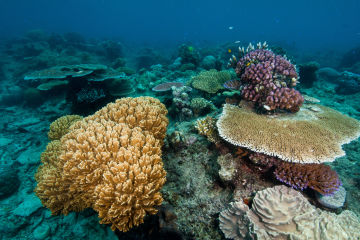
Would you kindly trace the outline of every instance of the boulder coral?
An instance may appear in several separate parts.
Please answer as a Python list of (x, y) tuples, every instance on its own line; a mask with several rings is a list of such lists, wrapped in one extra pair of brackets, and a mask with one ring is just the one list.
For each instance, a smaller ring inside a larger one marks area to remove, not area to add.
[(131, 228), (142, 223), (146, 214), (153, 214), (157, 212), (156, 206), (162, 204), (162, 197), (159, 191), (165, 182), (166, 175), (161, 158), (161, 148), (168, 123), (166, 107), (156, 99), (149, 97), (140, 97), (138, 98), (123, 98), (109, 104), (94, 114), (72, 124), (61, 138), (50, 142), (41, 156), (42, 163), (36, 174), (37, 185), (35, 189), (36, 194), (41, 200), (43, 205), (51, 210), (53, 214), (67, 214), (71, 211), (81, 211), (87, 208), (92, 208), (97, 211), (102, 224), (111, 224), (111, 228), (126, 232)]

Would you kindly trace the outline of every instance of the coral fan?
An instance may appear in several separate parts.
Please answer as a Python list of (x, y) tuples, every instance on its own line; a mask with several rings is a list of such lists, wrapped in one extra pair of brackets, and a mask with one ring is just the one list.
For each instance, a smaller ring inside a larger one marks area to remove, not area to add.
[(328, 240), (333, 239), (353, 239), (351, 240), (359, 239), (360, 235), (359, 231), (360, 225), (359, 220), (353, 212), (346, 210), (339, 215), (318, 209), (311, 205), (301, 193), (285, 186), (276, 186), (256, 193), (251, 209), (241, 201), (235, 202), (230, 205), (230, 208), (221, 212), (219, 218), (221, 229), (227, 238), (238, 239), (257, 239), (261, 240), (284, 239), (324, 239)]
[(129, 229), (142, 223), (146, 213), (154, 215), (157, 211), (154, 206), (161, 204), (162, 198), (159, 191), (165, 182), (165, 172), (161, 158), (161, 148), (165, 135), (168, 122), (166, 116), (167, 110), (157, 99), (147, 97), (125, 98), (109, 104), (94, 114), (74, 123), (69, 127), (69, 132), (60, 138), (49, 143), (41, 158), (43, 164), (39, 168), (36, 174), (37, 185), (35, 192), (45, 206), (49, 208), (53, 214), (61, 213), (66, 214), (72, 211), (80, 211), (86, 208), (91, 207), (98, 212), (101, 219), (100, 223), (111, 224), (112, 230), (128, 231)]
[(297, 84), (298, 77), (295, 66), (286, 59), (279, 55), (275, 55), (272, 51), (264, 49), (256, 49), (247, 53), (237, 62), (235, 70), (237, 75), (245, 85), (242, 91), (242, 95), (245, 100), (255, 102), (258, 106), (263, 108), (268, 111), (278, 109), (288, 110), (292, 112), (297, 112), (302, 104), (304, 100), (300, 93), (292, 88)]
[(295, 114), (282, 114), (270, 116), (266, 115), (256, 114), (250, 106), (245, 105), (241, 105), (241, 107), (225, 104), (223, 110), (222, 114), (217, 122), (217, 126), (219, 134), (223, 139), (237, 146), (244, 147), (256, 152), (278, 157), (282, 160), (290, 162), (305, 163), (313, 163), (332, 162), (335, 158), (346, 155), (341, 146), (352, 141), (360, 136), (360, 122), (329, 108), (320, 105), (308, 104), (301, 108), (301, 110)]

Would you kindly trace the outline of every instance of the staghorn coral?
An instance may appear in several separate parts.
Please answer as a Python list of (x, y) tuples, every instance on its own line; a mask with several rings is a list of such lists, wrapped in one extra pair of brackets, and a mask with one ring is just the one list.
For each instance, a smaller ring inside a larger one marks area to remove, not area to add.
[(360, 225), (359, 219), (351, 211), (345, 210), (339, 215), (318, 209), (311, 205), (304, 196), (295, 190), (284, 186), (276, 186), (258, 192), (253, 200), (252, 208), (250, 209), (242, 201), (238, 201), (231, 204), (230, 208), (221, 212), (219, 217), (220, 223), (220, 228), (224, 233), (227, 238), (240, 239), (249, 239), (270, 240), (295, 239), (299, 240), (314, 239), (320, 239), (329, 240), (333, 239), (346, 240), (350, 239), (352, 240), (359, 239), (360, 235), (359, 231)]
[(48, 138), (51, 140), (58, 140), (69, 131), (70, 126), (77, 121), (79, 121), (83, 119), (84, 118), (78, 115), (65, 115), (67, 116), (63, 116), (57, 119), (53, 122), (51, 123), (49, 132), (48, 133)]
[(310, 188), (323, 195), (330, 195), (337, 191), (341, 185), (339, 178), (336, 172), (331, 169), (331, 167), (323, 164), (305, 164), (291, 163), (279, 161), (274, 172), (275, 175), (278, 180), (285, 183), (289, 185), (293, 188), (303, 190), (307, 188)]
[(222, 114), (217, 122), (217, 126), (219, 134), (223, 139), (235, 145), (247, 148), (255, 152), (263, 153), (270, 156), (275, 156), (285, 161), (301, 163), (313, 163), (332, 162), (335, 158), (346, 155), (341, 146), (352, 141), (360, 136), (360, 122), (329, 108), (319, 105), (306, 105), (296, 114), (263, 115), (257, 114), (248, 106), (243, 104), (239, 107), (225, 104)]
[(194, 88), (209, 93), (213, 94), (222, 89), (224, 89), (223, 84), (228, 81), (232, 78), (232, 74), (228, 71), (218, 71), (214, 69), (211, 70), (202, 72), (196, 76), (192, 77), (191, 81)]
[(35, 177), (38, 183), (35, 190), (43, 205), (49, 208), (53, 214), (66, 214), (72, 211), (80, 211), (86, 208), (91, 207), (99, 213), (100, 223), (111, 224), (111, 230), (127, 231), (134, 226), (141, 224), (146, 214), (153, 214), (157, 212), (155, 206), (160, 205), (163, 200), (159, 191), (165, 182), (165, 172), (161, 158), (161, 148), (166, 132), (168, 121), (166, 117), (167, 110), (158, 100), (150, 97), (141, 97), (137, 98), (124, 98), (109, 104), (94, 114), (76, 122), (70, 127), (70, 131), (58, 140), (51, 141), (41, 158), (42, 162)]

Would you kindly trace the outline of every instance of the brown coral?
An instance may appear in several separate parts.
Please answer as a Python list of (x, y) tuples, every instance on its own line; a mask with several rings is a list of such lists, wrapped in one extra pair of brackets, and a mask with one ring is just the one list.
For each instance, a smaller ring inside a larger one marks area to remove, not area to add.
[(225, 104), (222, 114), (217, 122), (218, 132), (221, 137), (234, 145), (244, 147), (256, 152), (278, 157), (283, 160), (291, 162), (306, 163), (318, 163), (334, 161), (335, 158), (346, 155), (341, 147), (343, 144), (348, 143), (360, 136), (360, 122), (329, 108), (319, 105), (305, 105), (300, 111), (295, 114), (290, 115), (286, 114), (270, 115), (272, 116), (256, 114), (250, 107), (243, 104), (239, 107)]
[(58, 140), (69, 131), (70, 126), (77, 121), (79, 121), (83, 119), (84, 118), (78, 115), (65, 115), (67, 116), (63, 116), (57, 119), (53, 122), (51, 123), (49, 132), (48, 133), (48, 138), (51, 140)]
[(112, 230), (128, 231), (132, 227), (141, 224), (146, 213), (153, 214), (157, 212), (155, 206), (161, 204), (162, 200), (159, 190), (165, 182), (165, 172), (161, 158), (161, 148), (166, 131), (168, 121), (166, 117), (167, 110), (157, 99), (145, 97), (137, 98), (124, 98), (109, 104), (94, 114), (72, 125), (69, 132), (65, 135), (57, 143), (51, 142), (42, 156), (42, 163), (36, 175), (38, 183), (35, 192), (45, 206), (49, 208), (53, 214), (61, 213), (66, 214), (71, 211), (80, 211), (86, 208), (91, 207), (98, 212), (102, 223), (111, 225)]

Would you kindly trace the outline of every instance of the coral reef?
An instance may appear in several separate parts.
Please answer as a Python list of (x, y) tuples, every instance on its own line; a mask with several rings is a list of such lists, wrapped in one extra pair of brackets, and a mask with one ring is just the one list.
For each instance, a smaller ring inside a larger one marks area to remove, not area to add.
[(219, 217), (220, 227), (227, 238), (238, 239), (292, 239), (322, 239), (326, 240), (337, 239), (358, 239), (360, 235), (358, 230), (360, 226), (360, 222), (356, 215), (350, 211), (346, 210), (338, 215), (318, 209), (311, 205), (306, 198), (296, 191), (285, 186), (276, 186), (256, 193), (254, 198), (251, 209), (241, 201), (237, 201), (231, 204), (229, 209), (222, 211)]
[(300, 93), (293, 88), (296, 84), (298, 80), (298, 77), (295, 66), (290, 63), (287, 59), (279, 55), (275, 55), (272, 51), (265, 49), (258, 49), (249, 51), (243, 56), (239, 60), (236, 65), (235, 70), (237, 75), (245, 85), (242, 91), (242, 96), (245, 100), (254, 102), (259, 107), (261, 107), (268, 111), (272, 110), (281, 109), (288, 110), (292, 112), (298, 112), (304, 100)]
[(192, 78), (191, 81), (193, 87), (202, 91), (213, 94), (217, 92), (222, 89), (224, 89), (223, 84), (232, 78), (232, 75), (230, 71), (218, 71), (214, 69), (212, 69), (212, 70), (200, 72), (200, 73)]
[(42, 155), (42, 163), (36, 175), (37, 185), (35, 191), (37, 195), (41, 200), (44, 206), (48, 207), (54, 214), (62, 213), (67, 214), (71, 211), (81, 211), (91, 206), (98, 213), (102, 224), (111, 224), (111, 230), (129, 231), (129, 229), (142, 223), (146, 213), (154, 215), (157, 211), (154, 206), (161, 204), (162, 200), (159, 190), (165, 182), (165, 172), (161, 158), (161, 148), (165, 134), (168, 121), (166, 117), (167, 110), (157, 99), (146, 97), (138, 98), (124, 98), (108, 105), (94, 114), (74, 123), (70, 127), (70, 131), (57, 140), (50, 142), (46, 150)]
[(286, 114), (277, 116), (256, 114), (249, 106), (244, 104), (240, 108), (225, 103), (222, 114), (217, 122), (219, 134), (223, 139), (237, 146), (244, 147), (256, 152), (265, 153), (266, 155), (275, 156), (285, 161), (303, 163), (311, 163), (332, 162), (335, 158), (346, 155), (341, 147), (343, 144), (348, 143), (360, 136), (360, 122), (329, 108), (319, 105), (309, 105), (302, 107), (298, 113), (290, 115)]

